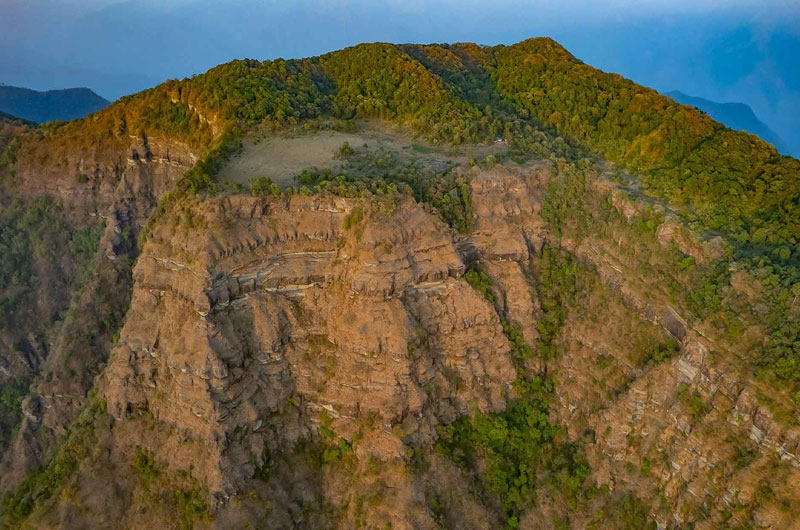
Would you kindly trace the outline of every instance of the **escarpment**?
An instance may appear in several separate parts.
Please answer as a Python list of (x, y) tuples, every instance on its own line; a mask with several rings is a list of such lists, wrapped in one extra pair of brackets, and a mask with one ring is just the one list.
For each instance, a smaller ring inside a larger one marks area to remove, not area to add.
[[(191, 210), (201, 217), (192, 219), (203, 229), (164, 225), (154, 231), (136, 267), (133, 300), (118, 346), (113, 350), (103, 386), (111, 415), (121, 420), (146, 413), (171, 426), (186, 440), (216, 448), (219, 464), (202, 477), (224, 499), (241, 489), (261, 462), (246, 459), (266, 444), (276, 450), (309, 435), (313, 424), (284, 426), (278, 415), (294, 400), (300, 417), (317, 419), (321, 411), (331, 416), (336, 431), (349, 440), (367, 417), (377, 423), (373, 440), (361, 449), (386, 461), (402, 456), (402, 441), (390, 432), (396, 426), (415, 439), (432, 439), (435, 425), (473, 410), (492, 411), (502, 409), (514, 375), (505, 338), (493, 308), (462, 280), (464, 268), (446, 225), (406, 199), (385, 213), (369, 211), (376, 205), (360, 200), (294, 197), (280, 201), (233, 197), (196, 204)], [(240, 440), (230, 440), (237, 429), (248, 433)]]
[[(274, 526), (349, 527), (355, 517), (398, 528), (433, 528), (443, 520), (469, 529), (501, 524), (492, 501), (469, 484), (476, 479), (434, 451), (442, 427), (466, 416), (499, 414), (519, 397), (519, 374), (549, 372), (558, 378), (550, 415), (587, 457), (593, 483), (621, 493), (635, 491), (664, 497), (652, 510), (660, 526), (682, 525), (713, 499), (734, 511), (758, 505), (747, 517), (778, 527), (789, 524), (790, 516), (746, 485), (768, 465), (777, 473), (769, 488), (790, 500), (796, 467), (797, 434), (782, 427), (741, 388), (749, 385), (724, 356), (712, 364), (713, 334), (692, 328), (679, 305), (639, 287), (657, 279), (635, 263), (644, 257), (620, 244), (631, 227), (621, 207), (613, 238), (585, 237), (579, 242), (554, 232), (541, 213), (548, 185), (560, 176), (550, 164), (540, 163), (528, 167), (463, 170), (470, 183), (474, 220), (472, 232), (461, 235), (445, 225), (433, 211), (407, 198), (365, 199), (298, 195), (268, 198), (233, 195), (188, 201), (167, 211), (151, 232), (134, 269), (131, 305), (99, 386), (112, 422), (103, 439), (109, 453), (96, 464), (121, 471), (149, 454), (160, 477), (190, 476), (209, 496), (207, 508), (221, 527), (256, 516)], [(560, 295), (566, 311), (555, 336), (544, 323), (553, 317), (546, 269), (554, 264), (575, 271), (569, 296)], [(132, 503), (125, 516), (131, 527), (145, 526), (156, 513), (144, 507), (140, 480), (118, 480), (124, 484), (110, 503)], [(559, 517), (565, 508), (544, 499), (524, 513), (520, 526), (535, 528), (543, 518)], [(525, 342), (541, 350), (554, 343), (560, 353), (519, 363), (514, 324)], [(491, 299), (464, 278), (467, 270), (486, 271)], [(593, 515), (583, 509), (572, 514), (572, 524), (590, 524)], [(653, 237), (649, 259), (673, 248)], [(83, 513), (76, 520), (103, 527), (98, 514)], [(408, 451), (426, 460), (426, 467), (415, 468)], [(358, 513), (351, 500), (375, 499)], [(79, 486), (77, 499), (91, 494)]]
[[(121, 101), (81, 122), (37, 127), (0, 121), (0, 416), (1, 488), (0, 525), (4, 528), (464, 528), (555, 529), (796, 528), (800, 504), (800, 422), (796, 345), (800, 339), (797, 270), (792, 188), (797, 162), (632, 82), (592, 70), (547, 38), (507, 47), (365, 45), (299, 61), (235, 61), (184, 81), (172, 81)], [(711, 202), (713, 186), (723, 186), (725, 197)]]
[[(0, 445), (3, 472), (0, 483), (4, 489), (11, 487), (40, 463), (56, 439), (64, 433), (85, 401), (87, 392), (106, 361), (111, 338), (128, 308), (131, 285), (130, 266), (138, 252), (136, 237), (158, 202), (197, 160), (186, 147), (173, 142), (149, 139), (144, 135), (128, 137), (127, 133), (112, 144), (89, 150), (66, 147), (58, 151), (29, 133), (16, 138), (14, 171), (9, 174), (1, 198), (5, 204), (17, 204), (37, 232), (52, 240), (52, 246), (34, 257), (30, 294), (23, 292), (12, 313), (18, 317), (19, 324), (0, 328), (0, 342), (9, 346), (0, 358), (0, 366), (9, 367), (0, 372), (0, 382), (23, 381), (36, 390), (22, 404), (22, 416), (15, 442), (6, 449)], [(47, 263), (55, 257), (56, 264)]]
[[(718, 331), (692, 316), (669, 290), (654, 263), (672, 260), (676, 251), (703, 264), (719, 256), (719, 245), (698, 243), (674, 217), (663, 218), (649, 235), (635, 235), (637, 223), (650, 207), (597, 172), (583, 181), (582, 207), (592, 215), (605, 215), (605, 223), (574, 223), (565, 213), (555, 228), (547, 210), (555, 186), (567, 185), (568, 173), (544, 161), (525, 166), (455, 169), (470, 188), (471, 229), (458, 233), (443, 222), (436, 210), (402, 195), (365, 198), (313, 195), (188, 197), (168, 205), (151, 229), (130, 277), (130, 304), (105, 307), (126, 314), (98, 383), (108, 422), (93, 433), (100, 456), (82, 472), (89, 482), (75, 485), (74, 498), (88, 501), (99, 486), (131, 527), (146, 527), (156, 517), (174, 517), (175, 504), (152, 505), (148, 497), (173, 488), (206, 501), (194, 524), (235, 525), (256, 516), (278, 527), (349, 527), (356, 517), (398, 528), (433, 528), (443, 521), (469, 529), (499, 525), (502, 519), (489, 491), (475, 485), (482, 471), (456, 466), (439, 452), (443, 427), (465, 417), (498, 415), (520, 399), (520, 380), (542, 372), (557, 380), (549, 415), (554, 424), (563, 426), (565, 442), (580, 448), (591, 471), (589, 483), (609, 490), (570, 516), (573, 526), (591, 523), (591, 506), (639, 492), (638, 498), (662, 498), (649, 513), (663, 528), (697, 521), (710, 502), (775, 528), (789, 524), (788, 512), (748, 485), (769, 470), (776, 475), (768, 484), (775, 497), (791, 503), (800, 435), (759, 404), (751, 380), (722, 349), (737, 351)], [(52, 372), (60, 355), (85, 334), (68, 330), (82, 319), (66, 320), (58, 348), (45, 359), (37, 394), (26, 401), (20, 434), (11, 450), (18, 476), (41, 459), (48, 442), (32, 433), (46, 424), (57, 434), (83, 404), (90, 380)], [(121, 232), (139, 228), (155, 196), (154, 183), (173, 173), (140, 159), (130, 180), (123, 174), (113, 195), (96, 270), (106, 270), (106, 290), (126, 271), (113, 267), (137, 248)], [(543, 519), (564, 517), (564, 506), (544, 498), (521, 514), (520, 526), (535, 528)], [(62, 525), (108, 526), (101, 513), (71, 508)], [(82, 361), (104, 363), (103, 349), (82, 352)], [(99, 293), (84, 292), (81, 307), (91, 306)], [(36, 516), (40, 524), (56, 524), (47, 511)], [(485, 276), (486, 287), (474, 283), (474, 270)], [(372, 497), (368, 510), (350, 503)], [(519, 357), (524, 343), (537, 355)], [(158, 477), (142, 483), (141, 472)], [(113, 480), (98, 469), (113, 469)], [(132, 464), (138, 472), (123, 478)]]

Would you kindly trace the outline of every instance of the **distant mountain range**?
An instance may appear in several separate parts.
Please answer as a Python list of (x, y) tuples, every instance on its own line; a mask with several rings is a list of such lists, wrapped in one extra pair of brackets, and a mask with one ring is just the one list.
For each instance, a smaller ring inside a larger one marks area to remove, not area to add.
[(21, 120), (21, 119), (13, 115), (0, 111), (0, 121), (14, 121)]
[(58, 90), (40, 91), (5, 85), (0, 85), (0, 110), (19, 118), (38, 123), (42, 123), (55, 120), (68, 121), (84, 117), (89, 114), (103, 109), (109, 105), (109, 101), (87, 88), (74, 88)]
[(747, 104), (735, 102), (727, 103), (721, 103), (698, 97), (688, 95), (679, 91), (670, 91), (665, 94), (681, 104), (693, 106), (706, 113), (715, 120), (734, 130), (743, 130), (756, 135), (775, 146), (780, 153), (788, 155), (790, 150), (786, 144), (779, 136), (757, 117), (751, 108)]

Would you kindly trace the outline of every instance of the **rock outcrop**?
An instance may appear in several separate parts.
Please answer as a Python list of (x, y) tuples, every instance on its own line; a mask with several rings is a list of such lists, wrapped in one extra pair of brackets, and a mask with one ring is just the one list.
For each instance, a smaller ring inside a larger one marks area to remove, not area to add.
[(0, 489), (8, 489), (43, 461), (48, 449), (67, 429), (84, 403), (94, 378), (102, 369), (107, 358), (111, 336), (116, 332), (116, 322), (127, 312), (130, 294), (130, 264), (138, 254), (136, 237), (162, 196), (168, 192), (197, 159), (189, 150), (179, 144), (142, 137), (120, 137), (117, 143), (103, 148), (70, 149), (60, 158), (59, 152), (35, 141), (22, 141), (18, 153), (17, 170), (4, 192), (11, 192), (20, 200), (34, 200), (38, 197), (52, 197), (63, 212), (67, 226), (74, 230), (94, 225), (104, 226), (99, 245), (99, 254), (85, 274), (91, 279), (80, 293), (70, 293), (66, 283), (70, 278), (44, 278), (54, 284), (59, 282), (58, 299), (46, 302), (57, 306), (49, 312), (67, 314), (66, 318), (54, 328), (48, 317), (38, 328), (35, 320), (28, 323), (29, 337), (8, 352), (0, 352), (0, 366), (16, 366), (15, 370), (7, 370), (7, 377), (22, 376), (32, 379), (33, 395), (26, 401), (25, 412), (16, 441), (2, 457)]
[[(322, 414), (330, 415), (337, 434), (351, 440), (367, 418), (378, 425), (359, 449), (388, 462), (403, 455), (403, 439), (421, 441), (435, 438), (435, 426), (476, 410), (502, 410), (515, 374), (509, 358), (509, 346), (493, 307), (460, 278), (465, 268), (447, 227), (433, 215), (406, 199), (390, 213), (370, 212), (370, 203), (351, 199), (295, 197), (270, 201), (237, 196), (204, 201), (191, 208), (201, 229), (185, 227), (183, 214), (175, 211), (178, 227), (168, 222), (154, 230), (135, 269), (132, 304), (119, 343), (112, 352), (103, 387), (110, 413), (120, 421), (145, 412), (176, 430), (176, 436), (209, 449), (203, 463), (193, 460), (200, 476), (221, 500), (240, 492), (261, 462), (254, 458), (265, 444), (277, 451), (312, 435), (309, 430)], [(300, 425), (279, 419), (292, 401), (306, 422)], [(363, 218), (345, 230), (345, 219)], [(233, 433), (244, 430), (248, 435), (234, 441)], [(196, 457), (187, 449), (185, 463)]]
[[(130, 308), (99, 381), (100, 396), (113, 420), (97, 442), (98, 461), (88, 466), (85, 477), (102, 476), (92, 465), (123, 474), (133, 465), (160, 476), (190, 477), (208, 497), (217, 528), (244, 525), (256, 518), (273, 527), (351, 527), (347, 514), (397, 528), (436, 528), (442, 517), (461, 528), (482, 528), (500, 525), (496, 506), (467, 482), (458, 467), (431, 449), (440, 435), (437, 428), (478, 412), (500, 412), (515, 396), (516, 371), (504, 322), (517, 323), (527, 344), (537, 346), (543, 312), (538, 275), (545, 246), (574, 257), (582, 272), (580, 297), (564, 302), (566, 319), (554, 339), (560, 353), (553, 359), (538, 359), (536, 369), (557, 379), (550, 417), (586, 455), (595, 487), (640, 493), (659, 527), (713, 528), (721, 519), (698, 515), (723, 505), (735, 521), (770, 528), (791, 528), (792, 482), (798, 477), (799, 430), (785, 425), (759, 401), (757, 384), (737, 367), (738, 349), (671, 299), (657, 264), (676, 249), (700, 263), (716, 259), (726, 250), (719, 242), (700, 242), (666, 211), (648, 243), (634, 239), (631, 227), (648, 207), (599, 176), (586, 184), (616, 212), (603, 231), (554, 231), (543, 216), (542, 205), (557, 171), (547, 162), (528, 166), (458, 169), (471, 186), (472, 230), (458, 235), (431, 208), (404, 197), (346, 198), (324, 195), (259, 198), (230, 193), (208, 198), (190, 197), (171, 205), (152, 229), (133, 270)], [(72, 195), (72, 202), (110, 201), (103, 259), (114, 264), (132, 252), (121, 233), (142, 223), (178, 167), (160, 168), (151, 150), (140, 154), (112, 191)], [(33, 433), (40, 425), (67, 425), (55, 419), (60, 410), (77, 411), (85, 401), (82, 385), (52, 375), (24, 405), (25, 419), (14, 449), (18, 475), (41, 460), (43, 450)], [(154, 521), (142, 477), (131, 476), (104, 482), (108, 498), (131, 528), (145, 528)], [(539, 528), (561, 510), (543, 503), (523, 516), (521, 528)], [(491, 302), (462, 278), (469, 268), (481, 269), (491, 281)], [(94, 528), (108, 524), (101, 514), (84, 510), (74, 519)], [(331, 473), (308, 462), (347, 462), (344, 472)], [(76, 486), (77, 503), (93, 498), (88, 481)], [(425, 469), (411, 469), (416, 450), (427, 455)], [(573, 514), (572, 524), (589, 524), (595, 515)], [(656, 362), (647, 356), (666, 343)]]

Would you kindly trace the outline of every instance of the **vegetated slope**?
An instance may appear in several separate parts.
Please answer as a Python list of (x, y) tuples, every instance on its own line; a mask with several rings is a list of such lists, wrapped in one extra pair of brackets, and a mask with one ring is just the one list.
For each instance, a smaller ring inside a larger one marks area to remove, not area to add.
[[(1, 224), (11, 272), (33, 263), (26, 278), (9, 277), (3, 303), (36, 305), (38, 312), (3, 331), (4, 425), (21, 424), (4, 457), (2, 520), (6, 526), (175, 526), (359, 527), (391, 524), (396, 527), (644, 528), (655, 520), (663, 526), (788, 526), (799, 502), (796, 481), (798, 375), (796, 222), (798, 164), (754, 136), (726, 129), (699, 112), (621, 78), (583, 65), (550, 39), (534, 39), (509, 47), (363, 45), (300, 61), (238, 61), (124, 99), (84, 120), (14, 134), (3, 154), (3, 204), (48, 206), (28, 222), (12, 215)], [(324, 128), (352, 129), (354, 118), (379, 118), (450, 152), (468, 160), (474, 143), (501, 142), (495, 154), (462, 166), (342, 145), (340, 169), (303, 171), (295, 188), (280, 190), (266, 178), (252, 180), (248, 197), (214, 179), (242, 136), (255, 130), (309, 134)], [(61, 299), (46, 313), (47, 267), (64, 267)], [(40, 341), (41, 360), (29, 364), (15, 337)], [(83, 231), (96, 235), (91, 245), (76, 245)]]
[(57, 120), (68, 121), (82, 118), (107, 106), (111, 103), (87, 88), (77, 88), (43, 91), (39, 91), (6, 85), (0, 85), (0, 110), (32, 122), (41, 123)]
[(642, 185), (653, 194), (667, 198), (709, 229), (724, 230), (742, 244), (766, 244), (778, 247), (782, 244), (795, 245), (800, 235), (800, 217), (795, 192), (800, 164), (796, 159), (780, 156), (773, 147), (746, 133), (732, 131), (692, 108), (678, 104), (653, 90), (638, 86), (618, 75), (604, 73), (580, 62), (555, 43), (533, 40), (496, 50), (496, 68), (493, 73), (499, 93), (513, 101), (539, 121), (554, 126), (559, 132), (582, 140), (619, 165), (642, 176)]
[(756, 116), (752, 109), (746, 104), (733, 102), (721, 103), (698, 97), (685, 94), (679, 91), (671, 91), (664, 93), (679, 103), (692, 106), (708, 114), (715, 120), (734, 130), (742, 130), (756, 135), (774, 146), (781, 153), (788, 154), (788, 149), (781, 138)]

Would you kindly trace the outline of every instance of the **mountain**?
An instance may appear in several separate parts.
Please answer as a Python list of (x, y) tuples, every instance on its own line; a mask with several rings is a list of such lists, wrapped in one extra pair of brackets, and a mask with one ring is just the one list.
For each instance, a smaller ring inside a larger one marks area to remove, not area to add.
[(7, 121), (5, 122), (18, 121), (24, 121), (17, 117), (7, 113), (0, 111), (0, 120)]
[(742, 130), (756, 135), (775, 146), (780, 152), (788, 154), (788, 148), (780, 137), (765, 124), (761, 122), (749, 106), (743, 103), (720, 103), (698, 97), (690, 96), (678, 91), (672, 91), (665, 94), (678, 102), (695, 107), (708, 114), (714, 119), (735, 130)]
[(792, 528), (799, 505), (800, 310), (795, 302), (800, 289), (800, 163), (750, 134), (731, 130), (701, 112), (624, 78), (592, 68), (550, 39), (537, 37), (510, 46), (365, 44), (302, 60), (240, 60), (121, 99), (85, 120), (9, 129), (0, 154), (0, 523), (5, 528), (598, 528)]
[(67, 121), (83, 118), (89, 114), (103, 109), (111, 103), (87, 88), (76, 88), (46, 91), (42, 92), (33, 90), (5, 85), (0, 85), (0, 110), (27, 120), (38, 123), (42, 123), (56, 120)]

